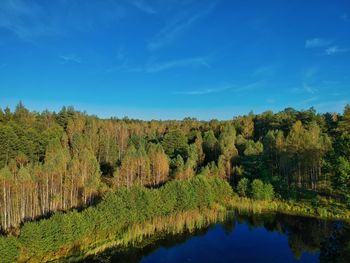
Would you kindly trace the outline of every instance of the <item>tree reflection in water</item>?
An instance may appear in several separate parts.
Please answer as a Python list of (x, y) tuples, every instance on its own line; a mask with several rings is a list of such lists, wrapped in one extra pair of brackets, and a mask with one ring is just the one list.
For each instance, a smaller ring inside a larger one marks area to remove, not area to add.
[[(235, 235), (235, 228), (237, 224), (247, 226), (254, 231), (256, 228), (263, 228), (270, 232), (277, 232), (287, 237), (289, 246), (296, 260), (299, 260), (304, 252), (312, 253), (316, 256), (319, 255), (319, 262), (324, 263), (350, 263), (350, 225), (343, 222), (335, 221), (318, 220), (318, 219), (278, 214), (245, 214), (232, 212), (228, 215), (227, 220), (192, 232), (185, 231), (175, 235), (168, 235), (159, 233), (138, 244), (128, 248), (121, 249), (119, 248), (109, 249), (101, 254), (87, 258), (85, 262), (140, 262), (146, 257), (154, 253), (160, 248), (166, 248), (170, 249), (178, 246), (195, 237), (205, 236), (211, 231), (215, 231), (215, 226), (220, 225), (227, 235)], [(237, 251), (229, 251), (226, 253), (237, 253)], [(266, 249), (272, 250), (275, 248), (271, 247)], [(265, 259), (261, 258), (261, 263)]]

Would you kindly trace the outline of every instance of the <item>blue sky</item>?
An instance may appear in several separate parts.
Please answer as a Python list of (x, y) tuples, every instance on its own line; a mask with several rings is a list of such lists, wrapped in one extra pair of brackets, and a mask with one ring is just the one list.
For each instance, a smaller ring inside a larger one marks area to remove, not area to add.
[(0, 107), (14, 107), (20, 99), (31, 110), (58, 110), (64, 105), (73, 105), (77, 109), (103, 117), (115, 116), (148, 119), (179, 119), (188, 116), (204, 119), (229, 119), (236, 115), (247, 113), (252, 110), (257, 113), (270, 109), (276, 111), (289, 107), (303, 110), (313, 106), (320, 111), (341, 111), (350, 98), (350, 0), (305, 0), (252, 1), (248, 0), (198, 0), (51, 0), (0, 0)]

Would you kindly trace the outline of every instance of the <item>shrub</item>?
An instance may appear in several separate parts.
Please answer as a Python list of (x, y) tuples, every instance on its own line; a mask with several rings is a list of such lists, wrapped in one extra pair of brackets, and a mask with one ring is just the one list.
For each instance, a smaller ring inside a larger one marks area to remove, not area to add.
[(251, 190), (252, 198), (258, 200), (272, 200), (274, 196), (274, 190), (272, 185), (268, 183), (269, 184), (265, 184), (259, 179), (254, 179), (251, 185)]
[(13, 237), (7, 237), (7, 238), (0, 236), (0, 251), (1, 257), (0, 261), (5, 263), (9, 263), (17, 261), (18, 255), (19, 255), (18, 248), (17, 240)]
[(209, 178), (202, 176), (196, 176), (188, 181), (179, 181), (175, 180), (158, 189), (148, 189), (144, 187), (136, 186), (129, 189), (123, 187), (115, 192), (106, 194), (101, 202), (95, 206), (88, 208), (79, 213), (75, 210), (65, 213), (56, 213), (51, 218), (38, 221), (25, 223), (21, 230), (19, 240), (11, 237), (1, 237), (0, 242), (0, 255), (6, 255), (0, 261), (11, 262), (18, 257), (18, 251), (22, 252), (21, 259), (34, 258), (38, 261), (50, 260), (52, 257), (63, 256), (74, 248), (79, 247), (87, 247), (106, 240), (118, 238), (123, 239), (128, 233), (131, 226), (139, 224), (156, 217), (162, 216), (175, 215), (180, 212), (190, 211), (196, 209), (208, 208), (217, 203), (224, 204), (233, 193), (231, 187), (226, 181), (216, 178)]
[(274, 197), (274, 189), (272, 185), (268, 183), (269, 184), (264, 184), (263, 197), (264, 200), (272, 200)]
[(263, 200), (264, 198), (264, 183), (259, 179), (254, 179), (251, 185), (251, 194), (253, 199), (259, 200)]
[(239, 182), (237, 186), (237, 193), (240, 194), (238, 195), (242, 197), (246, 197), (248, 196), (249, 180), (246, 178), (242, 178)]

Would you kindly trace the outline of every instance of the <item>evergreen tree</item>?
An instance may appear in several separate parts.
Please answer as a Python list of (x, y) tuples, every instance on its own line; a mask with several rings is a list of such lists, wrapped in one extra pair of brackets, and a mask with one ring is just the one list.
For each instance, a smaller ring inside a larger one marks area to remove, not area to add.
[(177, 158), (177, 155), (181, 155), (181, 156), (185, 161), (188, 157), (188, 152), (189, 150), (187, 142), (187, 138), (184, 133), (180, 130), (175, 130), (168, 132), (164, 137), (162, 143), (163, 148), (166, 154), (171, 158)]
[(208, 163), (212, 161), (216, 161), (220, 153), (219, 143), (213, 131), (214, 130), (209, 130), (204, 134), (203, 141), (203, 150), (205, 154), (205, 163)]

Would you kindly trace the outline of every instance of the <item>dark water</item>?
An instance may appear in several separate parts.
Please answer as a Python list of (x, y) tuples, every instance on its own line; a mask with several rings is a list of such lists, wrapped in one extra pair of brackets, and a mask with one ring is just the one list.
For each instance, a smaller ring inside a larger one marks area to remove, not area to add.
[(125, 250), (111, 249), (101, 254), (87, 259), (87, 262), (141, 262), (145, 263), (156, 262), (246, 262), (255, 263), (272, 262), (276, 263), (280, 262), (287, 263), (291, 262), (308, 263), (314, 262), (345, 263), (350, 263), (350, 225), (341, 222), (316, 220), (315, 219), (277, 214), (251, 215), (241, 215), (231, 213), (225, 222), (212, 225), (203, 229), (199, 229), (194, 232), (175, 235), (156, 236), (146, 244), (142, 244), (138, 247), (132, 247)]

